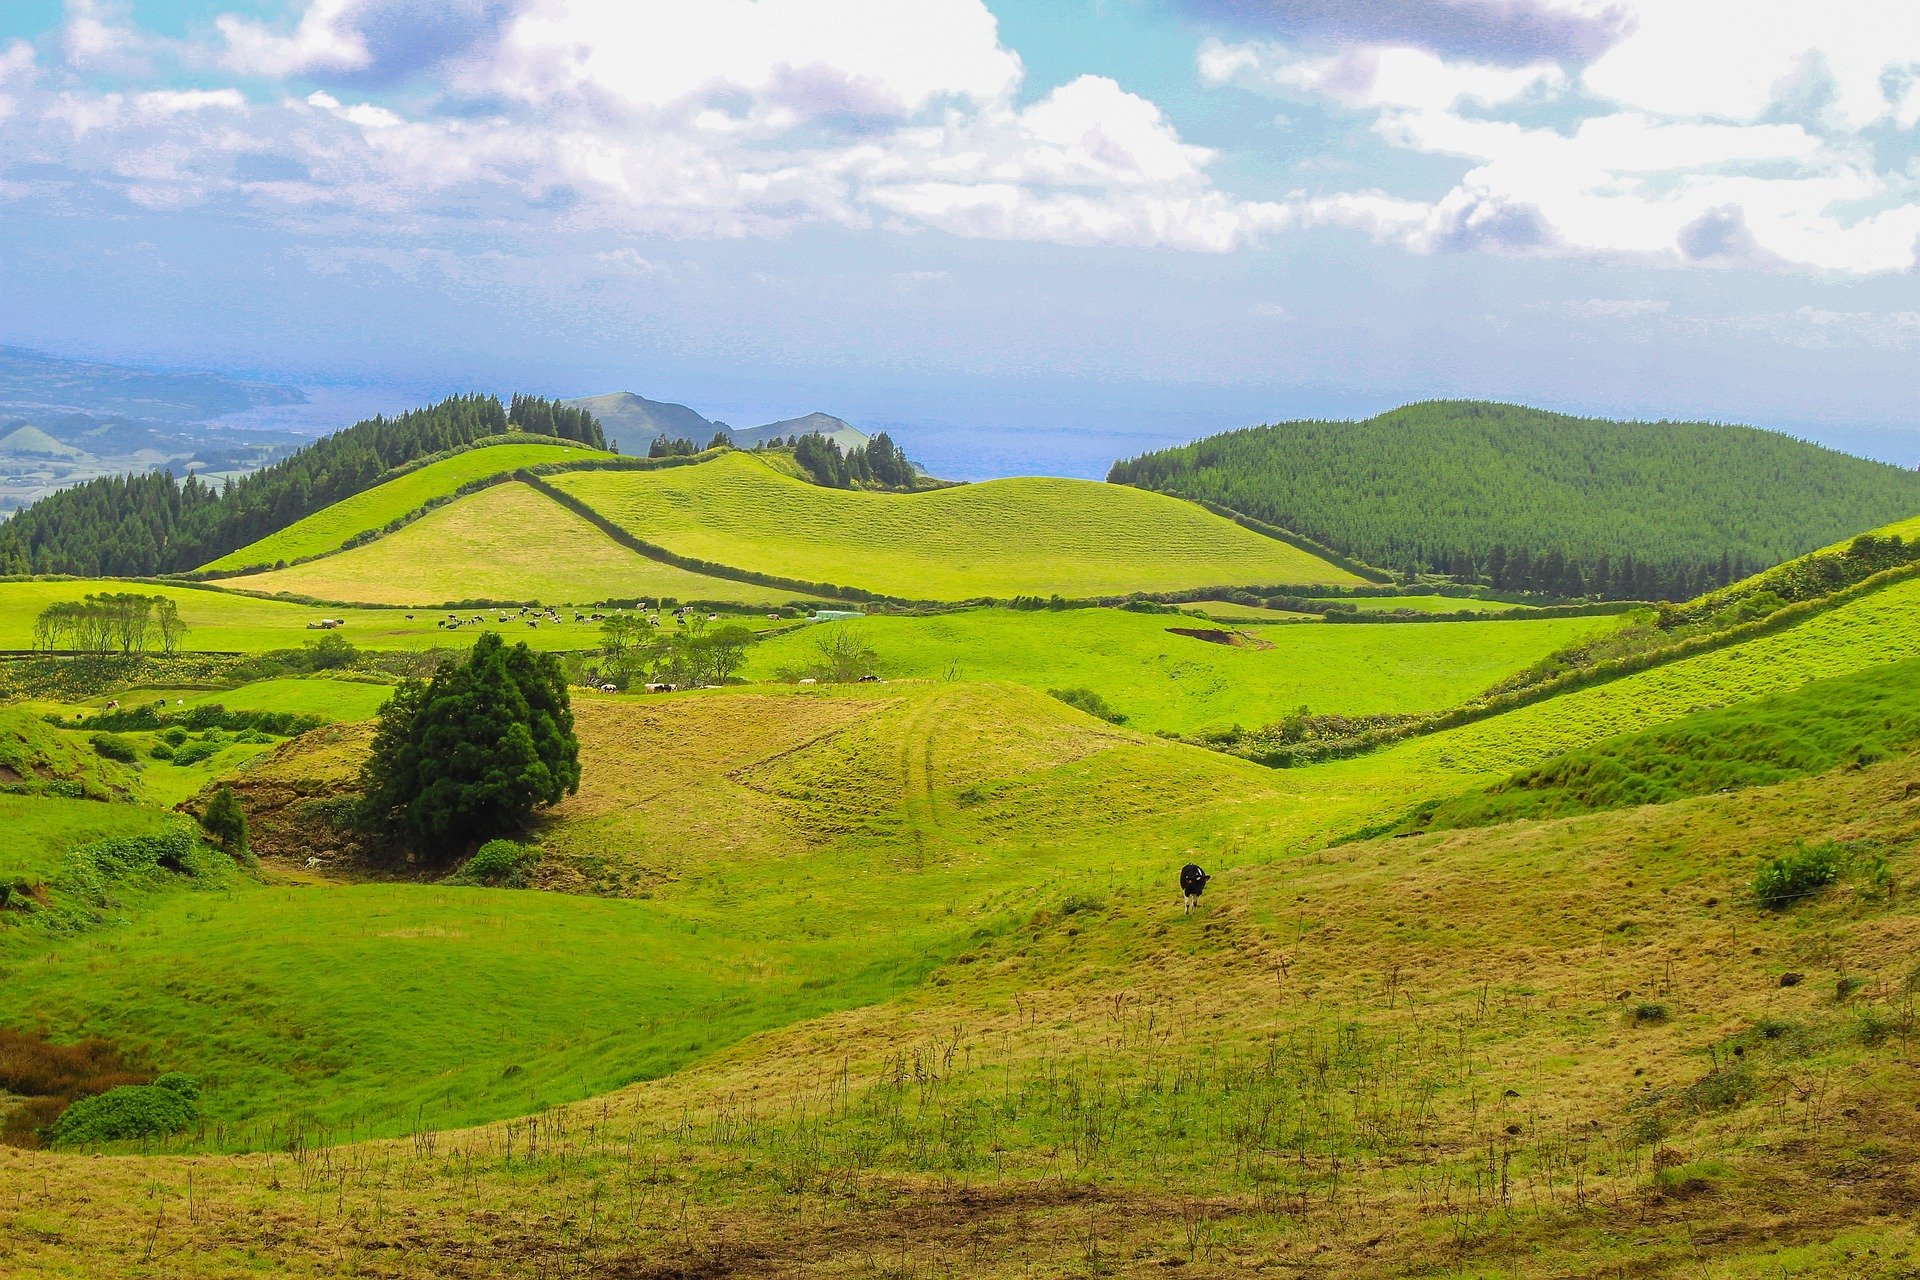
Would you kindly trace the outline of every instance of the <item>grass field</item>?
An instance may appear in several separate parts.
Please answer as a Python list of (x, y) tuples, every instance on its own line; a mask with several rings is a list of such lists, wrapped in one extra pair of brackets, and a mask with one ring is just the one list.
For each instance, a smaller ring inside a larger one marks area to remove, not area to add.
[(159, 809), (131, 804), (44, 796), (0, 795), (0, 874), (0, 885), (20, 879), (32, 883), (49, 879), (57, 873), (68, 850), (101, 839), (153, 833), (165, 827), (172, 819)]
[[(372, 732), (363, 722), (320, 729), (237, 779), (257, 834), (286, 821), (259, 879), (230, 874), (120, 894), (64, 936), (0, 910), (0, 1026), (108, 1038), (144, 1068), (199, 1076), (204, 1126), (108, 1154), (0, 1151), (0, 1272), (10, 1276), (493, 1276), (992, 1277), (1189, 1274), (1526, 1280), (1579, 1276), (1897, 1280), (1920, 1272), (1920, 1090), (1912, 1066), (1920, 929), (1909, 886), (1920, 872), (1920, 581), (1857, 598), (1787, 629), (1347, 760), (1278, 771), (1151, 735), (1282, 715), (1447, 707), (1610, 619), (1248, 627), (1269, 649), (1170, 635), (1194, 619), (1111, 610), (981, 611), (820, 624), (769, 640), (750, 656), (754, 674), (806, 660), (820, 637), (863, 635), (898, 678), (881, 685), (749, 686), (657, 696), (576, 693), (582, 788), (537, 821), (537, 890), (491, 891), (420, 882), (347, 884), (305, 867), (299, 822), (341, 797)], [(167, 821), (157, 809), (0, 797), (0, 855), (47, 872), (94, 821)], [(1329, 842), (1531, 769), (1540, 805), (1466, 814), (1498, 825)], [(234, 706), (363, 715), (387, 688), (303, 677), (170, 696)], [(1761, 863), (1811, 844), (1838, 849), (1838, 880), (1783, 910), (1763, 909), (1750, 886)], [(36, 723), (26, 705), (0, 712), (15, 759), (96, 768), (82, 737)], [(1053, 687), (1092, 687), (1133, 719), (1116, 728), (1045, 695)], [(1173, 875), (1189, 859), (1215, 875), (1196, 913), (1182, 913)]]
[[(1897, 1009), (1915, 930), (1902, 910), (1843, 885), (1786, 916), (1757, 912), (1737, 891), (1760, 857), (1824, 838), (1905, 840), (1920, 809), (1920, 768), (1908, 760), (1771, 789), (1595, 817), (1380, 842), (1279, 862), (1217, 850), (1202, 911), (1184, 918), (1164, 879), (1180, 848), (1108, 838), (1107, 867), (969, 909), (949, 894), (979, 850), (934, 843), (924, 864), (814, 878), (821, 945), (833, 946), (843, 895), (890, 914), (911, 885), (924, 929), (961, 936), (965, 950), (895, 999), (768, 1031), (658, 1081), (529, 1120), (377, 1144), (302, 1144), (240, 1160), (0, 1154), (0, 1224), (18, 1275), (178, 1272), (441, 1275), (451, 1257), (476, 1276), (573, 1270), (610, 1275), (1087, 1275), (1090, 1256), (1111, 1274), (1294, 1272), (1336, 1277), (1789, 1276), (1895, 1278), (1920, 1263), (1907, 1200), (1920, 1143), (1904, 1120), (1916, 1096)], [(391, 1091), (424, 1124), (456, 1115), (468, 1088), (518, 1107), (728, 1035), (747, 1015), (723, 1003), (710, 1023), (648, 1029), (667, 985), (691, 1002), (726, 991), (737, 970), (688, 977), (670, 952), (653, 982), (636, 976), (647, 911), (689, 922), (671, 945), (702, 955), (690, 903), (757, 919), (760, 879), (712, 867), (701, 881), (635, 904), (398, 887), (189, 894), (133, 927), (10, 967), (32, 1003), (57, 995), (116, 1018), (151, 997), (177, 1018), (177, 1045), (231, 1060), (239, 1079), (267, 1088), (298, 1061), (305, 1096), (382, 1084), (375, 1067), (400, 1052), (440, 1073), (407, 1072)], [(460, 1019), (420, 990), (438, 983), (499, 1002), (462, 1011), (503, 1042), (466, 1048)], [(1201, 756), (1223, 772), (1185, 811), (1234, 822), (1235, 763)], [(928, 834), (973, 821), (966, 805), (936, 803)], [(197, 1004), (140, 970), (180, 969)], [(207, 1143), (249, 1138), (238, 1117), (209, 1127)], [(552, 1008), (534, 1007), (527, 985), (553, 984)], [(728, 945), (729, 955), (764, 956), (758, 936)], [(790, 888), (809, 859), (772, 866)], [(760, 983), (803, 971), (783, 957)], [(549, 947), (592, 966), (534, 959)], [(1018, 703), (974, 705), (1014, 720)], [(580, 975), (605, 970), (605, 996)]]
[(749, 604), (782, 603), (796, 593), (692, 573), (638, 554), (610, 540), (579, 515), (525, 485), (507, 482), (459, 499), (386, 536), (346, 551), (285, 569), (224, 580), (236, 589), (374, 604), (432, 605), (476, 599), (587, 603), (611, 599), (669, 598), (731, 601)]
[(1465, 610), (1487, 613), (1502, 613), (1527, 611), (1532, 607), (1494, 600), (1430, 595), (1407, 595), (1388, 597), (1355, 597), (1344, 599), (1340, 603), (1351, 604), (1360, 612), (1388, 612), (1403, 610), (1427, 613), (1447, 613)]
[[(392, 685), (377, 682), (319, 677), (290, 677), (255, 682), (229, 689), (200, 691), (179, 695), (185, 706), (217, 704), (234, 711), (269, 711), (321, 716), (338, 721), (370, 719), (392, 694)], [(128, 706), (137, 705), (144, 696), (136, 689), (122, 699)]]
[[(245, 595), (236, 591), (94, 580), (0, 582), (0, 649), (30, 649), (34, 617), (49, 604), (99, 592), (130, 591), (173, 598), (189, 628), (182, 650), (252, 653), (298, 648), (322, 634), (308, 629), (308, 623), (327, 617), (343, 619), (346, 626), (335, 632), (361, 648), (388, 650), (464, 649), (484, 630), (498, 630), (510, 642), (525, 641), (533, 648), (545, 651), (596, 648), (600, 642), (600, 624), (567, 620), (530, 629), (523, 621), (497, 622), (497, 613), (481, 608), (460, 611), (464, 617), (481, 616), (484, 622), (449, 631), (436, 626), (448, 611), (436, 608), (404, 609), (306, 605)], [(728, 618), (761, 630), (774, 625), (758, 613)]]
[(893, 677), (1012, 681), (1042, 690), (1084, 687), (1098, 692), (1138, 730), (1189, 733), (1270, 723), (1307, 706), (1317, 714), (1378, 714), (1433, 710), (1465, 701), (1505, 677), (1614, 620), (1603, 618), (1447, 624), (1296, 625), (1252, 628), (1248, 634), (1272, 648), (1236, 647), (1173, 634), (1168, 627), (1209, 628), (1199, 619), (1107, 609), (1052, 611), (985, 609), (926, 617), (874, 617), (848, 622), (825, 623), (770, 639), (749, 652), (748, 677), (771, 679), (784, 667), (803, 667), (832, 628), (853, 629), (879, 654), (882, 672)]
[(563, 460), (602, 458), (611, 455), (570, 443), (508, 443), (474, 448), (410, 472), (334, 504), (248, 546), (203, 566), (207, 569), (224, 570), (264, 566), (333, 552), (355, 535), (378, 529), (471, 482), (524, 467)]
[[(699, 695), (665, 701), (583, 698), (577, 708), (595, 773), (541, 835), (564, 868), (586, 863), (643, 880), (650, 898), (615, 902), (552, 894), (391, 886), (279, 889), (264, 886), (173, 898), (131, 928), (6, 956), (10, 1016), (111, 1037), (208, 1081), (207, 1114), (225, 1124), (284, 1127), (289, 1118), (390, 1133), (516, 1114), (667, 1072), (756, 1030), (899, 994), (975, 934), (1026, 912), (1027, 894), (1103, 886), (1127, 858), (1112, 846), (1116, 830), (1177, 840), (1208, 830), (1210, 806), (1232, 812), (1265, 771), (1225, 757), (1112, 732), (1043, 696), (1015, 688), (930, 686), (914, 690)], [(692, 729), (762, 724), (757, 738)], [(260, 1126), (233, 1135), (242, 1144), (276, 1141)]]
[(823, 489), (784, 475), (747, 453), (729, 452), (701, 465), (646, 472), (581, 472), (549, 477), (553, 483), (645, 541), (690, 558), (805, 581), (852, 587), (905, 598), (949, 600), (1059, 594), (1072, 598), (1210, 586), (1354, 583), (1352, 574), (1181, 501), (1123, 487), (1063, 479), (1000, 480), (908, 495)]

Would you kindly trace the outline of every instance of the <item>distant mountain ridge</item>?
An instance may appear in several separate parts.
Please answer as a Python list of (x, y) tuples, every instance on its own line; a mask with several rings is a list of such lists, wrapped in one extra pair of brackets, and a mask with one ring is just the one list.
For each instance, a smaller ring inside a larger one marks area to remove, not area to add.
[(750, 449), (774, 440), (815, 433), (834, 441), (845, 452), (865, 445), (871, 437), (841, 418), (819, 412), (751, 428), (735, 428), (718, 419), (709, 419), (684, 404), (652, 400), (631, 392), (616, 392), (564, 400), (566, 405), (587, 409), (599, 420), (609, 441), (625, 454), (642, 454), (657, 437), (685, 438), (702, 447), (718, 432), (737, 447)]
[(0, 347), (0, 511), (25, 505), (60, 488), (102, 476), (167, 469), (219, 477), (236, 476), (286, 456), (306, 441), (286, 431), (214, 426), (216, 420), (252, 409), (305, 403), (305, 394), (293, 388), (237, 381), (217, 374), (155, 371), (55, 356), (14, 347)]

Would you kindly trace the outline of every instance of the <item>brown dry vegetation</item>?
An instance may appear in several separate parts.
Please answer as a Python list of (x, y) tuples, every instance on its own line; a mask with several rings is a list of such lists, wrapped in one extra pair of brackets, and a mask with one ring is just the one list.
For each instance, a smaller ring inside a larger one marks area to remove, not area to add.
[[(1920, 873), (1920, 763), (1906, 759), (1765, 790), (1575, 819), (1353, 845), (1292, 860), (1223, 870), (1192, 919), (1158, 895), (1040, 904), (1025, 926), (981, 943), (907, 998), (766, 1034), (663, 1081), (524, 1120), (404, 1141), (236, 1158), (0, 1156), (0, 1270), (23, 1275), (1009, 1276), (1033, 1274), (1367, 1276), (1911, 1276), (1920, 1262), (1912, 1215), (1920, 1148), (1912, 974), (1920, 933), (1898, 884)], [(1897, 849), (1895, 900), (1848, 883), (1786, 916), (1757, 912), (1742, 890), (1756, 860), (1803, 840), (1873, 838)]]

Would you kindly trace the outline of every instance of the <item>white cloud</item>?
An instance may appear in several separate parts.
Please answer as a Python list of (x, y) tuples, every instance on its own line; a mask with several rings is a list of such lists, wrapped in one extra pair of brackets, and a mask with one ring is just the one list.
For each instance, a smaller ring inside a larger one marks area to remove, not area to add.
[(1198, 63), (1203, 79), (1215, 86), (1237, 80), (1331, 100), (1349, 108), (1406, 107), (1442, 110), (1468, 103), (1492, 107), (1563, 87), (1568, 77), (1556, 63), (1542, 61), (1519, 67), (1448, 61), (1426, 50), (1401, 46), (1361, 47), (1326, 56), (1302, 57), (1281, 46), (1270, 44), (1228, 46), (1212, 39), (1201, 47)]
[(1912, 140), (1868, 139), (1867, 129), (1912, 129), (1920, 120), (1920, 6), (1853, 0), (1811, 6), (1799, 0), (1633, 0), (1619, 38), (1589, 65), (1503, 67), (1448, 60), (1424, 50), (1379, 45), (1318, 56), (1274, 44), (1208, 45), (1198, 60), (1204, 80), (1316, 99), (1371, 119), (1375, 134), (1395, 149), (1468, 162), (1452, 189), (1422, 191), (1429, 214), (1405, 232), (1405, 243), (1420, 251), (1475, 248), (1527, 253), (1643, 255), (1663, 261), (1816, 269), (1855, 274), (1913, 270), (1920, 236)]
[[(269, 79), (319, 78), (328, 88), (276, 97), (229, 88), (66, 91), (42, 100), (31, 128), (0, 135), (0, 153), (88, 172), (146, 206), (233, 200), (301, 219), (378, 220), (391, 227), (484, 216), (506, 223), (704, 237), (772, 234), (807, 222), (1085, 245), (1138, 245), (1225, 252), (1272, 233), (1309, 225), (1404, 226), (1414, 215), (1372, 192), (1326, 200), (1246, 201), (1221, 190), (1210, 175), (1217, 154), (1186, 142), (1157, 105), (1104, 76), (1083, 76), (1033, 97), (984, 0), (723, 0), (460, 0), (461, 13), (494, 15), (490, 38), (476, 43), (468, 30), (405, 28), (412, 52), (395, 54), (400, 19), (418, 22), (421, 0), (311, 0), (294, 20), (275, 24), (229, 15), (217, 19), (218, 47), (173, 52), (189, 64)], [(417, 66), (429, 46), (437, 58), (434, 84), (465, 99), (442, 111), (401, 94), (370, 102), (362, 84), (385, 76), (390, 55)]]
[(215, 20), (226, 46), (220, 62), (229, 69), (247, 76), (279, 77), (316, 72), (360, 71), (370, 63), (370, 54), (363, 36), (350, 22), (355, 0), (313, 0), (291, 35), (281, 36), (265, 24), (225, 14)]

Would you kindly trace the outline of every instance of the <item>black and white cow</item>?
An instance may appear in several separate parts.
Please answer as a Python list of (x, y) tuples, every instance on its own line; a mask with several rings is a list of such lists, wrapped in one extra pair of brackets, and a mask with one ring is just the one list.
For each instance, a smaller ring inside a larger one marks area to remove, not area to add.
[(1180, 872), (1180, 885), (1184, 898), (1185, 912), (1190, 914), (1199, 901), (1211, 876), (1196, 864), (1188, 862)]

